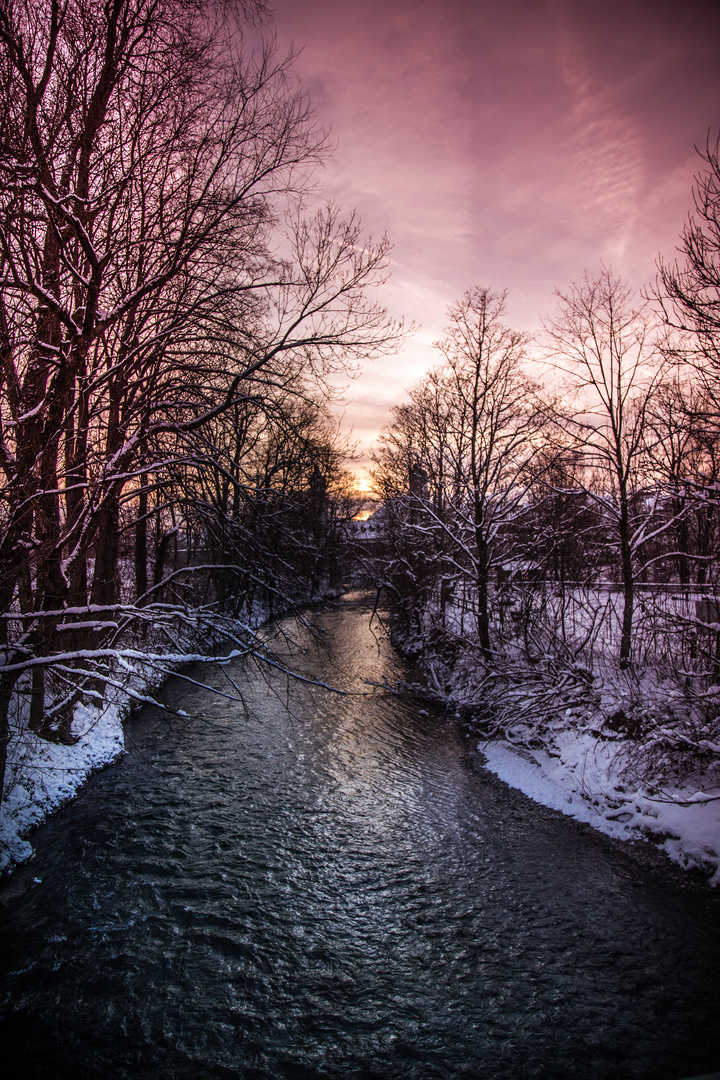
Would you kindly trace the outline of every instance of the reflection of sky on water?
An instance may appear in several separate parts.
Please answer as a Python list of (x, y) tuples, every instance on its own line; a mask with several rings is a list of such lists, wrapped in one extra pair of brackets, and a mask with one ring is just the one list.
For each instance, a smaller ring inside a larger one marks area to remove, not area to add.
[[(105, 1075), (128, 1080), (144, 1074), (194, 1080), (201, 1076), (320, 1076), (335, 1080), (356, 1076), (444, 1080), (461, 1075), (566, 1080), (707, 1073), (717, 1047), (718, 922), (705, 897), (634, 864), (624, 848), (528, 802), (486, 774), (470, 771), (453, 727), (397, 698), (340, 696), (291, 684), (286, 712), (284, 678), (276, 671), (267, 682), (235, 664), (230, 673), (251, 707), (247, 711), (173, 678), (163, 690), (167, 701), (193, 714), (176, 723), (146, 709), (128, 724), (128, 754), (42, 829), (33, 866), (12, 875), (20, 892), (4, 913), (3, 973), (7, 976), (0, 1026), (7, 1074), (44, 1080)], [(310, 613), (321, 648), (287, 622), (309, 673), (348, 689), (363, 689), (363, 678), (396, 679), (407, 671), (368, 631), (369, 608)]]

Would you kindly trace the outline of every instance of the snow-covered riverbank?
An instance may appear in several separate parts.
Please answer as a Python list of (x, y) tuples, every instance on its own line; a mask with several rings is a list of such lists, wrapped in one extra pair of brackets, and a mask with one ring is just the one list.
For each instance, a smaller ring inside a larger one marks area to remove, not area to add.
[[(490, 771), (537, 802), (586, 823), (608, 835), (622, 840), (649, 839), (685, 869), (697, 868), (708, 874), (711, 884), (720, 886), (720, 778), (696, 775), (693, 783), (650, 782), (646, 773), (641, 779), (631, 766), (636, 744), (626, 738), (598, 736), (597, 729), (603, 722), (589, 713), (581, 718), (577, 714), (570, 720), (543, 724), (533, 740), (492, 738), (477, 743)], [(76, 705), (72, 731), (77, 741), (73, 746), (50, 742), (26, 730), (12, 741), (0, 832), (0, 871), (32, 857), (32, 845), (26, 836), (48, 816), (75, 796), (89, 777), (96, 771), (117, 760), (124, 752), (123, 722), (134, 702), (130, 693), (115, 689), (101, 705)], [(134, 694), (153, 696), (153, 675), (139, 664), (130, 675)], [(472, 697), (466, 670), (464, 678), (454, 677), (455, 691), (445, 703), (457, 706)], [(257, 627), (265, 621), (268, 612), (256, 612), (251, 622)], [(475, 724), (468, 725), (474, 742), (477, 738)]]
[(424, 679), (414, 689), (457, 713), (470, 743), (482, 753), (490, 771), (537, 802), (586, 823), (608, 835), (623, 840), (643, 840), (655, 844), (684, 869), (701, 871), (713, 886), (720, 886), (720, 749), (717, 736), (718, 691), (715, 686), (697, 692), (681, 674), (668, 667), (623, 668), (609, 656), (597, 656), (592, 668), (547, 656), (534, 663), (525, 662), (519, 649), (489, 668), (480, 661), (475, 641), (456, 637), (444, 651), (441, 643), (430, 650), (417, 637), (395, 632), (397, 646), (416, 659)]
[[(10, 741), (3, 802), (0, 811), (0, 873), (11, 871), (14, 866), (32, 857), (33, 851), (28, 835), (51, 814), (75, 797), (92, 774), (118, 760), (124, 752), (124, 722), (135, 704), (155, 701), (156, 688), (165, 676), (182, 665), (182, 661), (169, 656), (164, 664), (155, 665), (121, 659), (115, 685), (107, 684), (103, 700), (96, 703), (75, 705), (71, 733), (75, 743), (67, 745), (42, 738), (27, 728), (27, 707), (21, 706)], [(186, 641), (186, 658), (202, 659), (201, 649), (209, 650), (226, 639), (232, 628), (232, 620), (224, 620), (216, 635), (207, 632), (202, 640)], [(249, 617), (236, 628), (245, 636), (262, 626), (271, 614), (265, 605), (257, 604)]]
[(696, 868), (710, 875), (710, 885), (720, 885), (720, 787), (699, 794), (694, 788), (677, 786), (649, 791), (646, 785), (631, 783), (622, 765), (622, 749), (617, 743), (604, 741), (586, 733), (567, 731), (555, 734), (548, 749), (532, 749), (497, 740), (483, 741), (478, 744), (487, 768), (508, 784), (537, 802), (590, 825), (607, 835), (623, 840), (649, 840), (658, 845), (674, 861), (686, 869)]
[(73, 736), (78, 740), (73, 746), (51, 743), (26, 730), (11, 746), (6, 779), (6, 794), (0, 820), (0, 872), (32, 857), (33, 849), (26, 836), (50, 814), (74, 797), (92, 773), (117, 760), (124, 753), (123, 717), (129, 709), (129, 700), (123, 703), (116, 700), (102, 707), (76, 706), (72, 728)]

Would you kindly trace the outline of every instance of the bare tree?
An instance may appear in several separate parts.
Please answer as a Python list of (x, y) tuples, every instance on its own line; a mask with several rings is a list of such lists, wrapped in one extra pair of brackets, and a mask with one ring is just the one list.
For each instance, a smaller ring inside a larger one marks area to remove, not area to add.
[(532, 462), (537, 453), (539, 434), (545, 421), (535, 387), (523, 370), (527, 337), (504, 325), (506, 294), (495, 294), (484, 288), (475, 288), (449, 309), (450, 323), (438, 347), (445, 357), (448, 388), (457, 406), (457, 427), (452, 442), (457, 454), (457, 470), (462, 487), (460, 515), (470, 524), (477, 602), (477, 624), (481, 651), (486, 658), (491, 658), (489, 590), (492, 572), (502, 554), (502, 537), (521, 510), (530, 482)]
[(546, 324), (550, 355), (557, 371), (563, 373), (571, 398), (563, 403), (563, 414), (556, 413), (557, 424), (572, 438), (573, 455), (583, 468), (583, 486), (610, 527), (623, 593), (623, 609), (619, 659), (622, 667), (628, 665), (631, 655), (637, 561), (641, 549), (656, 526), (643, 498), (647, 477), (645, 463), (648, 450), (648, 411), (663, 374), (662, 358), (652, 337), (652, 322), (647, 305), (636, 304), (628, 288), (605, 267), (597, 279), (585, 278), (564, 293), (558, 290), (558, 314)]
[(406, 535), (416, 535), (413, 573), (417, 579), (421, 559), (437, 563), (440, 554), (444, 575), (467, 580), (473, 594), (480, 651), (487, 661), (492, 657), (490, 584), (502, 561), (508, 558), (511, 533), (523, 511), (545, 417), (534, 385), (523, 370), (527, 337), (508, 328), (504, 323), (505, 297), (477, 287), (449, 309), (450, 322), (444, 337), (436, 344), (446, 360), (411, 393), (411, 402), (397, 411), (395, 423), (388, 429), (380, 452), (378, 477), (386, 497), (400, 489), (404, 468), (407, 510), (403, 520)]
[(681, 234), (679, 250), (682, 258), (671, 263), (660, 259), (658, 265), (658, 277), (654, 295), (661, 307), (667, 324), (684, 335), (679, 350), (695, 368), (710, 395), (715, 415), (720, 409), (720, 135), (713, 144), (708, 135), (705, 150), (698, 153), (708, 168), (696, 176), (693, 194), (695, 213), (690, 214)]
[[(46, 677), (55, 656), (95, 650), (102, 666), (134, 619), (163, 618), (148, 577), (149, 528), (156, 544), (153, 578), (162, 578), (169, 544), (176, 545), (183, 501), (209, 458), (214, 423), (226, 412), (260, 409), (284, 390), (304, 396), (330, 372), (391, 345), (398, 331), (364, 289), (385, 271), (388, 241), (364, 240), (357, 220), (343, 221), (332, 206), (306, 220), (301, 211), (312, 167), (322, 158), (324, 142), (288, 64), (269, 47), (250, 49), (247, 20), (262, 13), (263, 4), (180, 0), (1, 0), (0, 5), (0, 337), (2, 393), (0, 462), (4, 475), (0, 521), (0, 604), (5, 650), (0, 692), (3, 749), (7, 740), (7, 702), (20, 675), (32, 670), (31, 725), (51, 736), (59, 705), (46, 710)], [(123, 536), (134, 531), (135, 596), (121, 573)], [(277, 255), (283, 220), (289, 237)]]
[(694, 212), (690, 214), (681, 234), (679, 248), (681, 259), (671, 262), (659, 260), (657, 281), (653, 294), (673, 335), (669, 356), (678, 366), (677, 385), (679, 392), (666, 402), (663, 415), (665, 426), (672, 420), (677, 451), (679, 438), (683, 444), (683, 457), (671, 463), (675, 473), (674, 488), (687, 484), (692, 491), (699, 543), (704, 550), (698, 551), (701, 583), (705, 582), (714, 553), (703, 540), (707, 540), (712, 520), (718, 516), (717, 472), (720, 438), (720, 136), (713, 143), (709, 135), (705, 147), (699, 155), (707, 167), (696, 176), (693, 190)]

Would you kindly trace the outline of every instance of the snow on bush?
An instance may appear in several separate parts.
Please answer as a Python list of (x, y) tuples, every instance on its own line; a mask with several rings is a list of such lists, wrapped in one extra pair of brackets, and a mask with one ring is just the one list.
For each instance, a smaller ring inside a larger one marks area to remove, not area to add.
[(432, 695), (454, 708), (472, 730), (484, 736), (478, 745), (491, 771), (538, 802), (567, 814), (619, 839), (650, 839), (685, 869), (697, 868), (708, 874), (711, 884), (720, 885), (720, 753), (716, 693), (699, 693), (676, 672), (656, 666), (643, 670), (623, 669), (607, 656), (597, 661), (594, 670), (549, 656), (531, 665), (517, 657), (498, 659), (492, 669), (481, 663), (470, 641), (462, 653), (448, 661), (427, 652), (421, 661)]

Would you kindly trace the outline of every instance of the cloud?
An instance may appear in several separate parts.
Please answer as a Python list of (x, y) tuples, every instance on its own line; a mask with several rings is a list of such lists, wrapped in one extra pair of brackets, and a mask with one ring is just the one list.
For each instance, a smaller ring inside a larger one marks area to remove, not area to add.
[(353, 384), (346, 416), (365, 437), (387, 419), (389, 405), (437, 359), (431, 345), (443, 328), (447, 305), (475, 283), (509, 291), (509, 320), (522, 329), (533, 329), (552, 303), (553, 285), (564, 286), (606, 261), (637, 287), (653, 276), (657, 253), (671, 253), (690, 202), (694, 142), (703, 142), (707, 129), (720, 126), (720, 68), (717, 63), (720, 8), (703, 0), (689, 0), (681, 7), (670, 0), (611, 0), (595, 5), (570, 0), (444, 0), (355, 0), (352, 5), (329, 0), (276, 0), (279, 39), (305, 45), (297, 67), (310, 88), (320, 120), (331, 125), (339, 148), (325, 175), (328, 192), (349, 209), (356, 206), (370, 231), (388, 232), (393, 243), (393, 276), (380, 294), (392, 313), (423, 323), (400, 357), (376, 362)]

